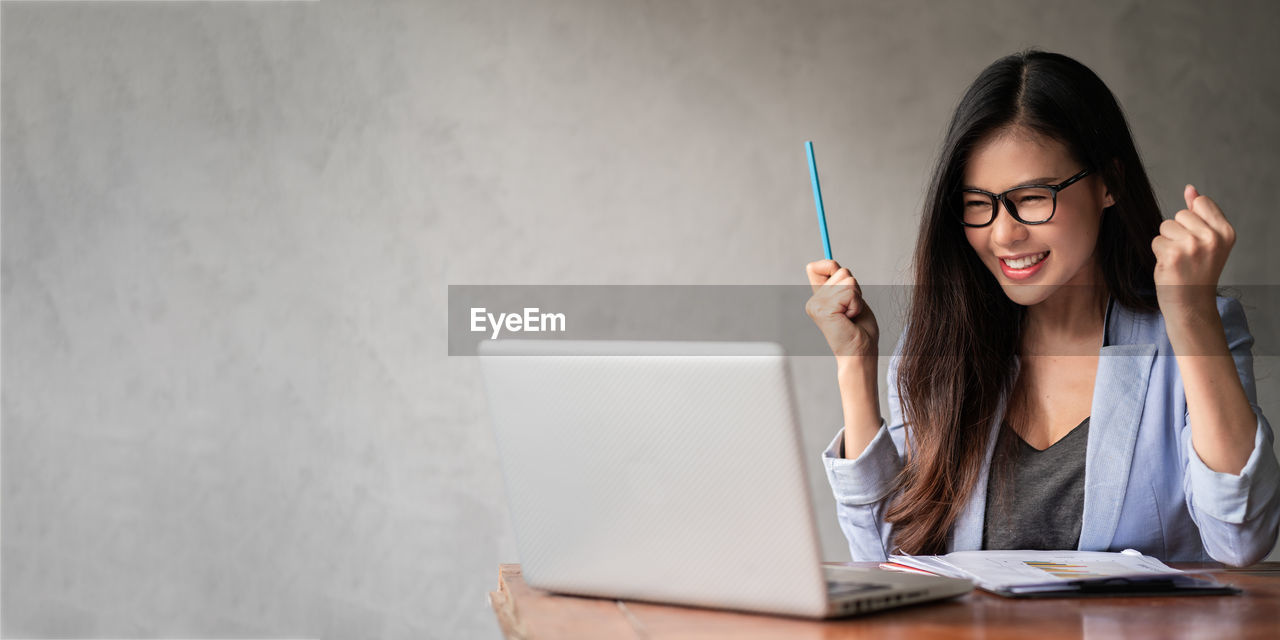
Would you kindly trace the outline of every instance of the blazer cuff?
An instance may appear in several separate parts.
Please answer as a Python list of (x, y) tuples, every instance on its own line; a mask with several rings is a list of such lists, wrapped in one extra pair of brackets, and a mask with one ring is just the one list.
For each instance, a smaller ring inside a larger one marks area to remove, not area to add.
[(883, 419), (876, 435), (856, 459), (843, 458), (843, 426), (822, 455), (828, 478), (837, 502), (847, 505), (864, 505), (879, 502), (891, 491), (894, 481), (902, 467), (901, 460)]
[(1260, 507), (1270, 503), (1274, 499), (1280, 479), (1280, 471), (1270, 442), (1259, 417), (1256, 429), (1253, 451), (1239, 475), (1215, 471), (1206, 466), (1189, 441), (1187, 445), (1191, 452), (1188, 471), (1196, 510), (1226, 523), (1239, 524), (1252, 519)]

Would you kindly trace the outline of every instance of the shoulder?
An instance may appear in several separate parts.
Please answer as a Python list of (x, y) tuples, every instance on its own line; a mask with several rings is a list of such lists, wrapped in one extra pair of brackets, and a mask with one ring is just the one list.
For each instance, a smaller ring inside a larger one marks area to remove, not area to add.
[[(1118, 305), (1107, 329), (1112, 344), (1136, 344), (1151, 343), (1162, 344), (1167, 342), (1167, 333), (1163, 314), (1159, 311), (1141, 311)], [(1229, 343), (1233, 348), (1245, 340), (1252, 341), (1244, 308), (1237, 298), (1226, 296), (1217, 296), (1215, 302)]]
[(1249, 336), (1248, 324), (1244, 307), (1237, 299), (1230, 297), (1218, 296), (1216, 301), (1219, 314), (1230, 343), (1232, 337), (1242, 335)]

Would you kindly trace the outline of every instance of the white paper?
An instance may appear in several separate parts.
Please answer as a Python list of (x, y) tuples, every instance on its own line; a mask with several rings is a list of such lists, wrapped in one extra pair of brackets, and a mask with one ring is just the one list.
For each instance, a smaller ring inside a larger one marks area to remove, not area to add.
[(1085, 580), (1102, 580), (1119, 577), (1134, 578), (1148, 578), (1163, 575), (1185, 575), (1183, 571), (1171, 568), (1154, 558), (1140, 554), (1104, 552), (1018, 550), (1014, 551), (967, 551), (955, 552), (942, 556), (915, 556), (897, 555), (890, 557), (893, 562), (947, 576), (971, 580), (979, 587), (993, 591), (1009, 590), (1018, 591), (1040, 590), (1041, 585), (1050, 589), (1057, 585), (1066, 586), (1070, 583)]

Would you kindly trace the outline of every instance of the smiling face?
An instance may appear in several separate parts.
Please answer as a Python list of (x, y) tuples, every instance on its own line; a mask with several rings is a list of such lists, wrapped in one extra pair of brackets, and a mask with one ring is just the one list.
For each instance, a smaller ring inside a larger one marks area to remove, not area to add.
[[(1000, 205), (995, 220), (986, 227), (964, 227), (966, 239), (1012, 301), (1023, 306), (1035, 305), (1050, 297), (1064, 285), (1094, 285), (1102, 281), (1095, 253), (1103, 208), (1111, 206), (1115, 202), (1098, 175), (1091, 174), (1058, 192), (1056, 212), (1048, 223), (1027, 226), (1017, 221)], [(1085, 168), (1071, 156), (1060, 142), (1021, 128), (1000, 130), (977, 145), (965, 166), (963, 188), (975, 188), (996, 193), (1027, 184), (1059, 184)]]

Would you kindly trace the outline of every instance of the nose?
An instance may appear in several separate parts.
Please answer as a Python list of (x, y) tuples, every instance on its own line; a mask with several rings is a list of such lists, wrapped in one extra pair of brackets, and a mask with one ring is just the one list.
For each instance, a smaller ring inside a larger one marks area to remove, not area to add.
[(1025, 239), (1028, 234), (1027, 226), (1017, 221), (1008, 211), (1003, 202), (998, 201), (995, 220), (991, 224), (992, 241), (997, 245), (1009, 247)]

